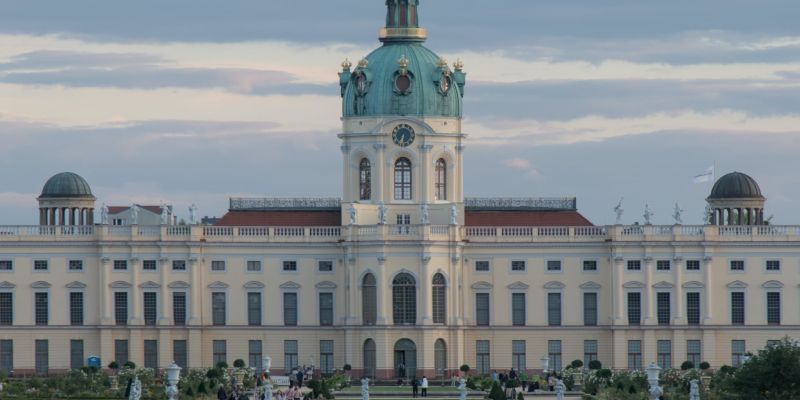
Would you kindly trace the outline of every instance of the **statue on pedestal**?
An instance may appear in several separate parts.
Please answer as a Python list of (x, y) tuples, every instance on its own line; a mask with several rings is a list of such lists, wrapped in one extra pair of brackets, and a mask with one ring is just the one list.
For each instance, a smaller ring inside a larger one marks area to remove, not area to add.
[(645, 225), (651, 225), (651, 220), (654, 215), (654, 214), (650, 208), (649, 209), (649, 204), (646, 204), (645, 209), (643, 216), (645, 220)]
[(369, 378), (365, 377), (361, 379), (361, 390), (362, 400), (369, 400)]
[(189, 214), (189, 224), (192, 225), (196, 223), (196, 219), (197, 205), (193, 204), (188, 208)]
[(674, 211), (673, 218), (674, 219), (676, 224), (678, 225), (682, 224), (682, 214), (684, 210), (680, 208), (679, 204), (677, 203), (676, 202)]
[(387, 223), (387, 217), (388, 209), (385, 205), (385, 203), (381, 201), (379, 204), (378, 210), (379, 224), (382, 225), (386, 225)]
[(453, 225), (457, 225), (458, 221), (458, 209), (456, 204), (452, 204), (451, 207), (450, 224)]
[(467, 395), (467, 391), (466, 382), (464, 378), (460, 377), (458, 382), (459, 398), (461, 400), (466, 400)]
[(429, 206), (427, 202), (423, 202), (420, 207), (421, 209), (421, 224), (426, 225), (430, 223), (430, 217)]
[(356, 225), (357, 219), (357, 211), (354, 205), (352, 203), (349, 208), (349, 224), (352, 225)]
[(555, 386), (554, 384), (554, 389), (556, 393), (556, 399), (559, 400), (564, 400), (565, 390), (566, 392), (566, 387), (564, 383), (561, 379), (557, 379)]
[(690, 381), (690, 389), (689, 400), (700, 400), (700, 392), (698, 382), (696, 379), (694, 379)]
[(139, 376), (136, 376), (131, 386), (130, 394), (129, 395), (128, 400), (140, 400), (142, 392), (142, 386), (141, 382), (138, 377)]

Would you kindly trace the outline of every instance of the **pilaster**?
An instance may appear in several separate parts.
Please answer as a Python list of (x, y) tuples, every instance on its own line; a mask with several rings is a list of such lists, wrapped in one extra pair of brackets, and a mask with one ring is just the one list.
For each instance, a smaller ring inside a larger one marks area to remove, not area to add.
[(160, 317), (158, 321), (158, 325), (171, 325), (172, 319), (170, 304), (171, 304), (171, 299), (169, 295), (169, 259), (165, 258), (160, 258), (159, 263), (161, 276), (160, 299)]

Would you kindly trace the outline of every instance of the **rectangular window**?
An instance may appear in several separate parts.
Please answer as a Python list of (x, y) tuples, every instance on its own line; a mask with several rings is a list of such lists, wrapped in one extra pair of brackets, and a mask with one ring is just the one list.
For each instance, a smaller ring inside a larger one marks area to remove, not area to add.
[(213, 365), (215, 366), (222, 362), (227, 362), (227, 345), (225, 340), (213, 340), (212, 344), (213, 348)]
[(49, 310), (48, 293), (44, 292), (36, 292), (35, 295), (35, 324), (40, 326), (44, 325), (48, 325), (49, 321)]
[(248, 325), (253, 326), (258, 326), (262, 324), (262, 296), (260, 292), (251, 292), (247, 294), (248, 320)]
[(584, 326), (596, 326), (598, 319), (598, 303), (597, 298), (598, 294), (593, 292), (584, 293), (583, 300)]
[(284, 293), (283, 296), (284, 322), (284, 326), (297, 326), (298, 322), (298, 314), (297, 293)]
[(550, 272), (557, 272), (561, 271), (562, 267), (562, 264), (560, 260), (548, 260), (547, 263), (547, 271)]
[(766, 270), (769, 271), (780, 271), (781, 267), (780, 264), (780, 260), (770, 260), (766, 261)]
[(128, 340), (115, 340), (114, 344), (115, 346), (115, 360), (118, 364), (120, 368), (129, 361), (129, 351)]
[(525, 293), (512, 293), (512, 324), (515, 326), (522, 326), (526, 325), (526, 297)]
[(657, 362), (658, 366), (664, 370), (671, 369), (672, 363), (671, 344), (671, 340), (657, 340)]
[(247, 271), (248, 272), (261, 272), (262, 270), (262, 266), (261, 261), (255, 260), (249, 260), (246, 265)]
[(641, 269), (641, 261), (639, 260), (628, 260), (627, 263), (627, 270), (630, 271), (640, 271)]
[(332, 326), (334, 317), (333, 316), (334, 309), (333, 300), (333, 293), (319, 293), (319, 310), (320, 326)]
[(144, 271), (156, 271), (157, 269), (157, 264), (156, 260), (143, 260), (142, 267)]
[(781, 292), (767, 292), (767, 323), (770, 325), (780, 325), (781, 321)]
[(694, 368), (699, 368), (701, 361), (701, 340), (687, 340), (687, 360), (693, 363)]
[(186, 369), (188, 364), (187, 345), (187, 340), (173, 340), (173, 359), (176, 364), (181, 368)]
[(476, 325), (481, 326), (488, 326), (490, 321), (490, 297), (489, 293), (476, 293)]
[(593, 272), (598, 270), (597, 264), (597, 260), (587, 260), (583, 261), (583, 271), (589, 272)]
[(742, 363), (746, 350), (745, 349), (745, 340), (732, 340), (731, 344), (732, 360), (732, 367), (740, 367)]
[(144, 368), (158, 369), (158, 344), (157, 340), (144, 340)]
[(298, 342), (295, 340), (284, 340), (284, 371), (291, 371), (298, 366)]
[(334, 342), (331, 340), (320, 340), (320, 369), (322, 374), (328, 375), (333, 373), (334, 369)]
[(318, 264), (318, 271), (321, 272), (333, 272), (333, 262), (331, 261), (326, 260), (324, 261), (319, 261)]
[(483, 375), (489, 374), (490, 370), (490, 342), (487, 340), (476, 340), (476, 363), (477, 373)]
[(13, 294), (10, 292), (0, 292), (0, 326), (9, 326), (13, 325)]
[(699, 271), (700, 269), (700, 260), (687, 260), (686, 263), (686, 270), (689, 271)]
[(671, 310), (670, 297), (671, 297), (669, 292), (657, 292), (657, 317), (659, 325), (669, 325), (671, 321)]
[(549, 363), (550, 369), (553, 371), (561, 371), (562, 367), (562, 344), (560, 340), (549, 340), (548, 343), (548, 356), (550, 360)]
[(173, 260), (172, 263), (172, 270), (175, 271), (186, 271), (186, 261), (184, 260)]
[(628, 340), (628, 370), (642, 370), (642, 360), (641, 345), (641, 341), (637, 340)]
[(70, 368), (74, 370), (82, 368), (84, 365), (84, 340), (70, 340)]
[(742, 260), (731, 260), (730, 263), (730, 270), (733, 271), (744, 271), (745, 267), (745, 262)]
[(84, 323), (84, 301), (83, 292), (70, 292), (69, 297), (70, 295), (70, 325), (75, 326), (82, 326)]
[(669, 260), (657, 260), (657, 262), (656, 267), (657, 271), (670, 271), (671, 269), (671, 261)]
[(476, 261), (475, 264), (475, 268), (476, 272), (489, 272), (490, 270), (490, 262), (488, 261)]
[(213, 260), (211, 264), (211, 271), (218, 272), (224, 272), (226, 269), (225, 261), (219, 260)]
[(174, 325), (179, 326), (184, 326), (186, 323), (186, 313), (187, 307), (186, 300), (186, 292), (173, 292), (173, 315)]
[(81, 260), (69, 260), (68, 265), (69, 272), (70, 271), (82, 271), (83, 269), (83, 261)]
[(700, 292), (686, 292), (686, 307), (687, 323), (690, 325), (700, 325)]
[(745, 292), (731, 292), (731, 323), (734, 325), (745, 325)]
[(145, 325), (150, 326), (155, 326), (157, 318), (157, 292), (143, 292), (144, 319)]
[(594, 360), (598, 360), (598, 340), (584, 340), (584, 368), (589, 368), (589, 364)]
[(0, 260), (0, 271), (12, 271), (13, 269), (13, 261), (9, 260)]
[(223, 292), (212, 292), (212, 321), (213, 325), (217, 326), (221, 326), (226, 325), (226, 294)]
[(36, 374), (41, 375), (47, 375), (49, 370), (49, 344), (48, 340), (35, 340), (35, 370)]
[(297, 262), (295, 261), (283, 261), (282, 266), (283, 271), (286, 272), (295, 272), (298, 270), (297, 267)]
[(396, 217), (396, 224), (399, 225), (410, 225), (411, 223), (411, 218), (410, 214), (397, 214)]
[(628, 319), (628, 325), (640, 325), (641, 321), (641, 293), (637, 292), (629, 292), (627, 297)]
[(127, 270), (127, 266), (128, 264), (127, 260), (114, 260), (113, 263), (113, 269), (119, 271)]
[(8, 339), (0, 340), (0, 372), (7, 374), (14, 369), (13, 364), (13, 341)]
[(35, 260), (34, 263), (34, 270), (37, 271), (47, 271), (48, 269), (48, 261), (46, 260)]
[(512, 368), (518, 371), (526, 371), (526, 340), (512, 340)]
[(548, 326), (560, 326), (562, 322), (561, 307), (561, 293), (548, 293)]
[(249, 340), (248, 345), (248, 359), (249, 363), (248, 365), (256, 370), (256, 373), (260, 373), (263, 369), (262, 361), (263, 347), (261, 340)]
[(526, 269), (526, 262), (524, 261), (518, 260), (516, 261), (512, 261), (511, 264), (511, 270), (519, 272), (527, 270)]

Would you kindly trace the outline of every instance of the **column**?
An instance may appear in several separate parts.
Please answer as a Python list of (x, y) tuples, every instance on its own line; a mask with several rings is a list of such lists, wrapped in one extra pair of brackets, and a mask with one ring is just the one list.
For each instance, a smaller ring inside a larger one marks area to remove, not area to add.
[(85, 208), (81, 208), (83, 209), (80, 209), (80, 214), (79, 225), (83, 226), (87, 225), (86, 221), (87, 223), (86, 217), (87, 213)]
[(57, 212), (55, 208), (50, 208), (49, 211), (50, 212), (49, 225), (54, 226), (56, 225), (56, 216)]
[[(716, 357), (716, 332), (710, 329), (704, 329), (701, 347), (702, 355), (702, 360), (708, 362), (713, 367), (711, 368), (716, 368), (730, 361), (730, 360), (722, 362)], [(730, 343), (728, 343), (727, 348), (730, 349)]]
[(99, 268), (99, 300), (101, 321), (101, 325), (113, 325), (114, 321), (112, 317), (112, 304), (113, 300), (109, 286), (109, 276), (111, 265), (111, 260), (107, 256), (100, 259)]
[[(160, 317), (158, 321), (158, 325), (171, 325), (172, 321), (172, 315), (170, 305), (172, 301), (169, 290), (169, 261), (166, 257), (159, 259), (161, 276), (160, 290), (161, 304)], [(161, 351), (162, 346), (160, 346), (159, 351)]]
[(385, 257), (379, 257), (379, 267), (375, 270), (377, 307), (376, 325), (389, 325), (393, 323), (392, 316), (386, 312), (387, 305), (391, 305), (391, 296), (392, 288), (391, 283), (384, 272)]
[(728, 212), (728, 225), (734, 225), (734, 221), (735, 221), (734, 217), (734, 213), (732, 208), (728, 208), (727, 210)]
[(88, 221), (87, 225), (94, 225), (94, 210), (95, 209), (91, 208), (89, 210), (88, 208), (88, 213), (87, 217)]
[(682, 256), (675, 256), (674, 261), (675, 291), (675, 306), (676, 306), (674, 322), (675, 325), (680, 325), (684, 324), (684, 303), (683, 280), (684, 260)]
[(164, 368), (170, 365), (173, 361), (173, 346), (172, 337), (169, 329), (159, 329), (158, 348), (158, 363), (160, 368)]
[[(188, 366), (191, 368), (199, 368), (205, 366), (203, 359), (203, 346), (202, 339), (203, 339), (201, 330), (197, 329), (192, 329), (189, 331), (188, 344)], [(264, 347), (265, 352), (269, 347), (267, 346)], [(209, 359), (207, 363), (211, 364), (211, 359)], [(269, 342), (264, 341), (265, 345)], [(275, 366), (274, 361), (272, 366)]]
[(612, 266), (612, 285), (611, 292), (613, 296), (613, 318), (612, 323), (615, 325), (625, 325), (625, 320), (623, 316), (624, 298), (623, 282), (622, 281), (623, 277), (624, 259), (621, 257), (615, 257)]
[(652, 362), (657, 362), (657, 347), (655, 333), (654, 329), (649, 329), (645, 330), (642, 336), (642, 367), (644, 368)]
[(432, 257), (423, 250), (423, 256), (421, 274), (417, 283), (417, 287), (420, 292), (421, 307), (419, 307), (421, 311), (420, 315), (421, 319), (420, 323), (423, 325), (428, 325), (432, 324), (432, 306), (431, 302), (432, 294), (432, 285), (430, 279), (430, 258)]
[(386, 191), (394, 186), (390, 183), (393, 181), (387, 179), (385, 175), (385, 165), (386, 161), (385, 156), (385, 150), (386, 146), (383, 144), (377, 144), (373, 146), (376, 151), (376, 156), (375, 169), (373, 177), (373, 181), (372, 192), (375, 202), (385, 201)]
[(198, 268), (201, 268), (199, 260), (196, 258), (189, 259), (191, 279), (190, 297), (190, 317), (188, 323), (190, 325), (201, 325), (201, 295), (202, 285), (200, 276), (201, 272)]
[(131, 306), (132, 314), (129, 323), (131, 325), (142, 325), (143, 323), (142, 315), (143, 311), (142, 306), (141, 299), (140, 276), (140, 259), (133, 257), (130, 260), (131, 284), (132, 284), (131, 297)]
[(430, 202), (430, 197), (431, 179), (431, 174), (429, 173), (432, 169), (431, 167), (432, 163), (430, 154), (433, 146), (431, 145), (423, 144), (419, 146), (421, 155), (419, 165), (415, 166), (418, 173), (418, 177), (420, 184), (420, 193), (419, 202)]
[(60, 225), (64, 226), (67, 225), (67, 208), (63, 207), (61, 208), (60, 209), (61, 217), (60, 221)]
[(627, 369), (628, 366), (627, 361), (627, 341), (626, 330), (618, 329), (612, 330), (612, 339), (613, 343), (612, 350), (612, 358), (611, 365), (605, 368), (618, 369)]
[(460, 277), (460, 271), (461, 256), (455, 253), (451, 258), (450, 268), (447, 289), (449, 297), (447, 311), (447, 323), (450, 324), (460, 326), (463, 322), (463, 311), (461, 310)]
[(142, 333), (141, 329), (133, 328), (129, 330), (129, 360), (134, 362), (138, 367), (144, 367), (144, 346)]
[[(359, 196), (350, 184), (352, 180), (353, 171), (352, 164), (354, 161), (350, 159), (350, 146), (344, 143), (340, 148), (342, 155), (343, 168), (342, 185), (344, 189), (343, 198), (345, 202), (352, 200), (354, 202), (358, 200)], [(355, 161), (356, 165), (359, 162)]]
[(68, 209), (69, 219), (69, 223), (67, 224), (72, 226), (76, 225), (77, 217), (76, 213), (77, 209), (73, 207), (72, 207)]
[(711, 225), (716, 225), (717, 223), (717, 210), (715, 209), (713, 209), (711, 213), (711, 217), (710, 222)]
[(710, 325), (713, 321), (712, 309), (713, 289), (712, 260), (714, 259), (710, 256), (705, 256), (703, 265), (705, 276), (705, 299), (702, 301), (704, 313), (703, 325)]
[(645, 278), (645, 285), (644, 298), (646, 306), (646, 314), (644, 322), (644, 325), (655, 325), (657, 321), (654, 317), (655, 313), (655, 303), (653, 286), (653, 276), (654, 262), (653, 257), (649, 257), (644, 258)]

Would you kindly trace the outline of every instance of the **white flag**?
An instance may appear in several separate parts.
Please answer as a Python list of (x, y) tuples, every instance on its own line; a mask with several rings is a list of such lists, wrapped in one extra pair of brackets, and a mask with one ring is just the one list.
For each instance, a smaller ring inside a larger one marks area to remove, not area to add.
[(694, 182), (697, 183), (701, 183), (711, 181), (714, 177), (714, 166), (710, 166), (712, 167), (707, 168), (703, 173), (695, 176), (694, 178)]

